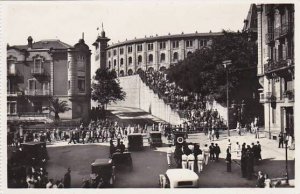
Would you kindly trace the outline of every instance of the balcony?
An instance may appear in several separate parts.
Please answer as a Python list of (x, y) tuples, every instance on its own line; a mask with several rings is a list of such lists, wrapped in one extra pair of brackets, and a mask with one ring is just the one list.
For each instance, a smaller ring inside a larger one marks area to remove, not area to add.
[(294, 66), (294, 61), (291, 59), (287, 59), (285, 60), (284, 59), (277, 61), (269, 60), (269, 62), (268, 63), (264, 65), (264, 70), (265, 74), (274, 73), (272, 72), (283, 70)]
[(276, 93), (272, 92), (274, 93), (270, 92), (265, 92), (267, 93), (261, 93), (259, 94), (260, 96), (259, 102), (261, 103), (268, 102), (276, 102)]
[(268, 44), (272, 43), (274, 40), (274, 33), (272, 32), (268, 33), (265, 35), (265, 43)]
[(293, 33), (293, 27), (294, 27), (292, 22), (285, 22), (287, 23), (283, 23), (281, 26), (274, 29), (274, 39), (278, 39), (287, 35), (291, 33), (292, 31)]
[(26, 89), (25, 91), (25, 95), (28, 96), (48, 96), (50, 95), (50, 91), (48, 90), (37, 89), (33, 90)]
[(31, 74), (34, 76), (46, 76), (47, 75), (45, 69), (43, 68), (39, 68), (35, 69), (31, 69)]
[(285, 98), (285, 102), (293, 102), (294, 100), (294, 90), (285, 90), (287, 91), (283, 92), (283, 97)]

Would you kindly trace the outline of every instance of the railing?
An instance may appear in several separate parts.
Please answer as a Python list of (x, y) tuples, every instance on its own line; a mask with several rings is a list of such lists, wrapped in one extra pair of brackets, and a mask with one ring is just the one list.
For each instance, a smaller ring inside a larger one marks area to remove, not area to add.
[(275, 61), (271, 60), (267, 63), (264, 66), (264, 72), (267, 73), (276, 69), (282, 68), (283, 67), (292, 66), (294, 63), (292, 59), (285, 59), (287, 60), (281, 59), (283, 60)]
[(284, 92), (283, 93), (283, 97), (287, 99), (289, 101), (294, 101), (294, 90), (288, 90)]
[(45, 73), (45, 72), (44, 68), (33, 68), (35, 69), (31, 69), (31, 74), (38, 75), (46, 74)]
[(273, 40), (274, 42), (274, 34), (272, 31), (271, 33), (267, 33), (265, 36), (265, 43), (268, 44), (272, 42)]
[(260, 97), (259, 102), (262, 103), (265, 101), (265, 94), (264, 93), (260, 93), (259, 95)]
[(26, 91), (25, 89), (25, 95), (32, 96), (46, 96), (50, 95), (50, 91), (49, 90), (45, 90), (39, 89), (31, 90), (27, 89)]
[(283, 23), (281, 26), (274, 29), (274, 39), (277, 39), (281, 37), (282, 36), (284, 36), (291, 32), (292, 32), (293, 28), (293, 23), (291, 22), (285, 22), (287, 23)]
[(11, 115), (8, 114), (8, 120), (28, 120), (33, 121), (31, 120), (45, 119), (49, 119), (54, 120), (54, 116), (49, 113), (32, 112), (21, 112)]
[(277, 98), (276, 97), (276, 93), (274, 92), (266, 92), (265, 95), (265, 102), (276, 102)]

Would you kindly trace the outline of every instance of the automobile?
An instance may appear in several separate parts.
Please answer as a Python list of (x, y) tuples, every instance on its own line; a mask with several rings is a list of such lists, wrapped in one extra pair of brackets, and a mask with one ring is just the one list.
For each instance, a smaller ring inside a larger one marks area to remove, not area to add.
[(160, 188), (198, 188), (199, 186), (199, 178), (197, 174), (193, 171), (188, 169), (183, 169), (180, 168), (176, 169), (168, 169), (165, 174), (160, 174), (159, 177), (159, 182)]
[(173, 145), (177, 145), (178, 144), (182, 145), (186, 138), (186, 134), (185, 132), (181, 132), (175, 131), (177, 132), (173, 132)]
[(133, 170), (133, 166), (131, 154), (130, 152), (125, 152), (121, 153), (119, 152), (115, 152), (117, 153), (113, 153), (112, 157), (111, 161), (112, 159), (112, 163), (116, 168), (118, 170), (124, 169), (126, 168), (130, 170), (131, 171)]
[(91, 173), (92, 171), (91, 177), (93, 180), (94, 178), (96, 182), (102, 180), (103, 183), (101, 187), (107, 188), (108, 187), (113, 187), (115, 183), (116, 179), (115, 172), (115, 167), (112, 162), (111, 159), (96, 159), (91, 165)]
[(25, 164), (34, 165), (44, 165), (49, 159), (49, 158), (45, 142), (27, 142), (21, 144), (22, 151), (22, 155), (25, 157), (21, 160), (23, 160)]
[(149, 139), (148, 139), (150, 147), (161, 147), (162, 145), (162, 141), (161, 136), (162, 136), (161, 132), (157, 131), (153, 131), (149, 132)]
[(131, 151), (139, 151), (143, 149), (143, 137), (141, 133), (132, 133), (134, 134), (129, 134), (128, 137), (128, 150)]

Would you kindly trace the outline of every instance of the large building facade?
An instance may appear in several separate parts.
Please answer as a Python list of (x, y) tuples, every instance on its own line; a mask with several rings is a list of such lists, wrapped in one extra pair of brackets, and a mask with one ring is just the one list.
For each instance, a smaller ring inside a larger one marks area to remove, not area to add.
[(260, 101), (264, 106), (265, 130), (269, 136), (271, 138), (275, 139), (279, 132), (286, 133), (293, 136), (294, 132), (294, 70), (295, 66), (294, 55), (294, 4), (259, 4), (257, 7), (258, 57), (258, 63), (257, 72), (261, 86)]
[(95, 55), (96, 67), (107, 68), (111, 70), (115, 70), (118, 76), (123, 76), (136, 74), (139, 70), (147, 71), (145, 70), (153, 71), (162, 70), (166, 69), (187, 57), (191, 53), (198, 49), (209, 47), (212, 43), (214, 37), (224, 35), (220, 32), (199, 33), (197, 32), (190, 34), (184, 34), (160, 36), (153, 36), (121, 42), (116, 44), (108, 45), (110, 39), (105, 36), (105, 32), (103, 30), (93, 45), (95, 46)]
[(49, 105), (49, 98), (53, 97), (57, 98), (61, 101), (66, 101), (71, 110), (59, 114), (61, 119), (88, 118), (91, 106), (90, 101), (91, 75), (90, 71), (91, 65), (90, 59), (91, 53), (88, 47), (82, 38), (75, 46), (71, 46), (58, 40), (45, 40), (34, 42), (32, 38), (28, 36), (28, 45), (23, 45), (7, 46), (7, 110), (8, 122), (13, 122), (17, 121), (22, 122), (38, 121), (43, 122), (51, 121), (53, 114), (44, 109)]

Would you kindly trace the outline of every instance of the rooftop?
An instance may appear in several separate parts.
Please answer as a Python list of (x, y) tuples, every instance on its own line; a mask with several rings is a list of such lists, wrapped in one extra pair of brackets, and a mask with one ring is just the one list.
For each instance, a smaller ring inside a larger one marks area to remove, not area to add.
[(150, 42), (162, 40), (169, 39), (186, 39), (196, 37), (203, 37), (216, 36), (220, 36), (224, 34), (221, 32), (216, 32), (200, 33), (196, 32), (194, 33), (190, 33), (186, 34), (182, 33), (182, 34), (169, 35), (157, 36), (153, 36), (142, 38), (135, 39), (131, 40), (127, 40), (123, 42), (121, 42), (114, 44), (111, 45), (107, 48), (109, 49), (120, 46), (128, 44), (130, 44), (142, 42)]
[[(56, 49), (66, 49), (74, 47), (57, 39), (48, 39), (46, 40), (42, 40), (32, 43), (32, 49), (51, 49), (49, 48)], [(27, 50), (29, 48), (28, 45), (14, 45), (10, 47), (13, 47), (22, 50)]]

